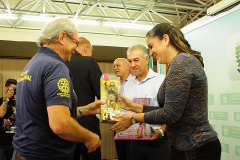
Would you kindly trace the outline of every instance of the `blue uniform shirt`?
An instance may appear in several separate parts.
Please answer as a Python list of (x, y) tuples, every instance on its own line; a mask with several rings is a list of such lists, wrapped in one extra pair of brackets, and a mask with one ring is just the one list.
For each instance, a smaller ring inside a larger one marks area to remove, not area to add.
[(76, 118), (76, 105), (77, 99), (73, 89), (71, 77), (69, 70), (59, 55), (52, 50), (48, 48), (41, 47), (38, 52), (33, 57), (26, 66), (18, 79), (16, 109), (16, 113), (17, 127), (13, 142), (13, 146), (17, 153), (28, 159), (63, 159), (65, 160), (72, 159), (76, 143), (74, 142), (67, 141), (54, 134), (49, 125), (48, 118), (47, 107), (53, 105), (65, 105), (69, 107), (72, 117)]

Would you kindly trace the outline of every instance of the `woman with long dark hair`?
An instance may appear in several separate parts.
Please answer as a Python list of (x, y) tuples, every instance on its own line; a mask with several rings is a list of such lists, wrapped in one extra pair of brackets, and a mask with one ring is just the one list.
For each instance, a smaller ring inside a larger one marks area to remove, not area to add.
[(169, 64), (169, 66), (165, 79), (160, 88), (157, 96), (159, 107), (157, 110), (155, 106), (147, 106), (139, 104), (135, 104), (125, 97), (120, 95), (121, 101), (121, 107), (127, 110), (133, 111), (133, 113), (128, 113), (121, 115), (121, 120), (111, 128), (111, 130), (120, 131), (125, 129), (132, 125), (133, 121), (160, 124), (165, 124), (168, 126), (162, 125), (162, 130), (167, 133), (169, 138), (172, 142), (171, 160), (220, 160), (221, 154), (221, 146), (217, 134), (213, 129), (209, 123), (208, 116), (208, 89), (207, 78), (204, 69), (203, 59), (200, 52), (193, 50), (181, 31), (177, 28), (166, 23), (162, 23), (157, 25), (147, 33), (146, 40), (151, 56), (155, 58), (160, 64)]

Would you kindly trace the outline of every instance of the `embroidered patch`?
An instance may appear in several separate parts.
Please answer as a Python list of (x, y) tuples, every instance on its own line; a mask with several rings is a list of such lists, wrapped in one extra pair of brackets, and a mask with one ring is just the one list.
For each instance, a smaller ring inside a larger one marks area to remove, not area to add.
[(62, 78), (58, 81), (57, 85), (60, 91), (60, 93), (56, 94), (62, 97), (70, 97), (69, 92), (70, 88), (69, 90), (69, 83), (67, 79), (66, 78)]

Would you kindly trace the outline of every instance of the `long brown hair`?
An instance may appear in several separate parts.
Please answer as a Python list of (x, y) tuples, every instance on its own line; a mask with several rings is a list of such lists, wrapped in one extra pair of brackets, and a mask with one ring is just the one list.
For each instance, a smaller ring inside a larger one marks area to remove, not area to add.
[(162, 40), (164, 34), (167, 34), (170, 38), (170, 42), (176, 49), (181, 51), (182, 52), (190, 54), (196, 57), (201, 63), (204, 68), (204, 66), (203, 59), (200, 52), (193, 50), (192, 50), (190, 45), (186, 39), (184, 37), (183, 33), (177, 27), (173, 26), (172, 26), (168, 23), (160, 23), (162, 24), (158, 24), (151, 29), (147, 34), (146, 37), (156, 37)]

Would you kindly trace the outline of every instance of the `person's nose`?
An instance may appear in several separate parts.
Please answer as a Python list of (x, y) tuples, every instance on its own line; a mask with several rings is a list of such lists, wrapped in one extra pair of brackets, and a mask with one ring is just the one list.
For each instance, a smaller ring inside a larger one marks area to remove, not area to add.
[(132, 62), (128, 65), (130, 65), (130, 67), (135, 67), (136, 66), (134, 62)]
[(153, 53), (150, 49), (149, 51), (149, 55), (152, 56)]

